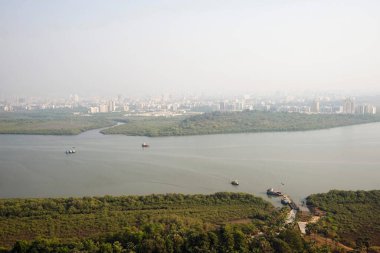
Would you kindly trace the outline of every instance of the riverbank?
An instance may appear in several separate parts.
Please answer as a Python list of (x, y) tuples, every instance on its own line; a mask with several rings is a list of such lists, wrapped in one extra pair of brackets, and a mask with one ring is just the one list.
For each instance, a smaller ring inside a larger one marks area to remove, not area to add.
[(262, 112), (259, 111), (245, 111), (241, 112), (215, 112), (187, 117), (174, 117), (170, 118), (158, 117), (129, 117), (127, 124), (109, 129), (105, 129), (101, 131), (104, 134), (121, 134), (133, 136), (146, 136), (151, 137), (174, 136), (205, 135), (216, 134), (246, 133), (269, 132), (280, 132), (301, 131), (325, 129), (346, 126), (370, 123), (376, 122), (380, 122), (380, 115), (374, 115), (312, 114), (288, 113)]
[(120, 121), (123, 122), (125, 121), (120, 113), (96, 115), (78, 114), (74, 114), (71, 112), (64, 111), (62, 112), (36, 112), (14, 113), (0, 113), (0, 134), (16, 134), (39, 135), (77, 135), (86, 131), (97, 129), (101, 129), (114, 126)]
[[(124, 116), (122, 112), (90, 115), (84, 113), (74, 114), (71, 112), (45, 112), (8, 113), (0, 113), (0, 134), (57, 135), (76, 135), (89, 130), (100, 129), (102, 134), (119, 134), (133, 136), (145, 136), (149, 137), (202, 135), (219, 134), (246, 133), (269, 132), (284, 132), (303, 131), (325, 129), (346, 126), (380, 122), (380, 115), (353, 115), (319, 114), (281, 113), (253, 111), (235, 112), (215, 112), (189, 116), (163, 117), (152, 117)], [(118, 122), (127, 123), (113, 127)]]

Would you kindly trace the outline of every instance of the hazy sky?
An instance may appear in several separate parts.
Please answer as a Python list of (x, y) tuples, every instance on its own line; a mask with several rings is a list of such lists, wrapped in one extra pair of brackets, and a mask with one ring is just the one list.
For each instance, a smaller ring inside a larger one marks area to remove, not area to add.
[(147, 1), (141, 0), (131, 1), (31, 0), (27, 1), (9, 0), (0, 0), (0, 94), (39, 95), (51, 95), (77, 93), (81, 95), (132, 95), (148, 93), (189, 92), (253, 92), (260, 90), (308, 89), (312, 90), (331, 89), (356, 89), (380, 90), (380, 1), (348, 0), (288, 1), (284, 0), (210, 1)]

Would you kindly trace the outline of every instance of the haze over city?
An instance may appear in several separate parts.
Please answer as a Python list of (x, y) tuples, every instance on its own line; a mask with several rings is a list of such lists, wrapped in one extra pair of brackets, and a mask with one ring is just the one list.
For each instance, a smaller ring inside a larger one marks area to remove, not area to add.
[(11, 95), (30, 96), (67, 95), (77, 93), (81, 95), (138, 95), (168, 93), (228, 93), (260, 92), (280, 90), (323, 90), (380, 92), (380, 74), (378, 67), (380, 63), (380, 1), (177, 1), (0, 1), (0, 94), (4, 96)]

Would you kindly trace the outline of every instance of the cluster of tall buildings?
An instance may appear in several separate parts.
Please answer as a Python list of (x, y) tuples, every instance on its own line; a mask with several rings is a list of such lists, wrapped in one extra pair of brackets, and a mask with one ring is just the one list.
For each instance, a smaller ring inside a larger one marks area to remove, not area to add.
[[(93, 114), (94, 113), (102, 113), (115, 112), (117, 107), (116, 106), (116, 102), (114, 100), (110, 100), (106, 103), (101, 103), (101, 104), (97, 106), (93, 106), (89, 107), (89, 113)], [(124, 108), (123, 109), (124, 111)]]
[(343, 113), (346, 114), (360, 114), (364, 115), (369, 114), (376, 114), (376, 108), (374, 105), (368, 104), (364, 104), (356, 105), (355, 103), (355, 99), (353, 98), (348, 98), (344, 100), (343, 105)]
[(314, 100), (312, 106), (311, 105), (311, 109), (310, 111), (314, 113), (319, 113), (321, 112), (320, 107), (320, 101), (321, 100), (318, 99)]
[(346, 114), (355, 114), (355, 100), (352, 98), (348, 98), (344, 100), (343, 105), (343, 113)]
[(364, 105), (360, 105), (357, 107), (355, 112), (358, 114), (376, 114), (376, 107), (370, 104), (362, 104)]
[(319, 98), (312, 101), (311, 105), (299, 104), (295, 105), (291, 105), (283, 104), (277, 107), (277, 111), (286, 112), (310, 113), (317, 114), (321, 113), (322, 114), (354, 114), (371, 115), (376, 114), (376, 106), (369, 104), (361, 104), (357, 105), (354, 98), (347, 98), (340, 102), (338, 101), (332, 101), (328, 102), (324, 101), (322, 104)]
[(250, 109), (245, 107), (245, 101), (241, 101), (237, 100), (229, 103), (225, 101), (219, 103), (219, 107), (218, 105), (216, 105), (216, 109), (222, 111), (241, 111), (245, 109)]

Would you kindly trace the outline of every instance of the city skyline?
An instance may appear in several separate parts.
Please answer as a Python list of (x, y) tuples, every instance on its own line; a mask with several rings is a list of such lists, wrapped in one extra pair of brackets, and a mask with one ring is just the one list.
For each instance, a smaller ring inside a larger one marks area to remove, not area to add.
[(102, 113), (125, 112), (125, 116), (161, 116), (168, 117), (184, 115), (199, 114), (218, 111), (221, 112), (232, 112), (253, 111), (276, 112), (298, 113), (309, 114), (348, 114), (375, 115), (377, 111), (378, 102), (374, 102), (377, 97), (346, 97), (341, 95), (319, 96), (314, 98), (302, 96), (296, 96), (280, 95), (269, 97), (256, 96), (251, 94), (244, 94), (239, 96), (221, 97), (208, 97), (188, 96), (178, 97), (168, 94), (159, 96), (145, 97), (125, 97), (120, 94), (116, 97), (81, 97), (77, 94), (71, 94), (69, 97), (56, 99), (49, 98), (23, 97), (16, 97), (3, 101), (0, 100), (0, 112), (22, 112), (40, 110), (57, 110), (66, 109), (73, 110), (73, 115), (86, 115)]

